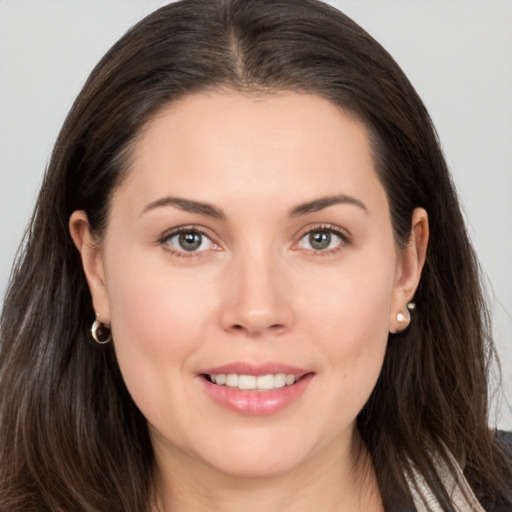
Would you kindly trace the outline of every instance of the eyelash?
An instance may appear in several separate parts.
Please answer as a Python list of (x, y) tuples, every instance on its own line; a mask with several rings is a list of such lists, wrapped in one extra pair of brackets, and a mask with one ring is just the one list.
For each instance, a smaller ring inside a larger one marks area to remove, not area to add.
[(213, 239), (212, 235), (206, 230), (199, 226), (190, 225), (178, 227), (164, 233), (158, 241), (158, 244), (162, 245), (166, 251), (170, 252), (173, 256), (190, 258), (189, 257), (200, 257), (204, 251), (195, 251), (177, 250), (172, 247), (169, 242), (175, 236), (182, 234), (198, 234), (208, 239), (214, 246), (216, 251), (219, 246)]
[(301, 231), (298, 237), (298, 241), (293, 245), (296, 246), (307, 236), (317, 232), (326, 232), (334, 235), (340, 238), (340, 243), (331, 249), (320, 250), (310, 249), (304, 249), (315, 256), (328, 256), (336, 253), (351, 243), (350, 235), (347, 231), (335, 225), (329, 224), (320, 224), (318, 225), (310, 226)]
[[(207, 238), (214, 246), (215, 251), (221, 246), (215, 242), (211, 234), (202, 227), (194, 225), (188, 225), (175, 228), (164, 233), (158, 241), (158, 244), (163, 246), (165, 250), (178, 257), (200, 257), (205, 251), (196, 251), (176, 250), (170, 245), (169, 240), (176, 236), (184, 233), (197, 234)], [(298, 247), (296, 250), (303, 249), (316, 256), (326, 256), (334, 254), (350, 243), (350, 236), (346, 231), (334, 225), (328, 224), (321, 224), (308, 227), (300, 232), (298, 236), (298, 241), (293, 244), (293, 248), (299, 245), (303, 238), (316, 232), (326, 232), (334, 235), (340, 238), (340, 243), (335, 247), (330, 249), (320, 250), (310, 249)]]

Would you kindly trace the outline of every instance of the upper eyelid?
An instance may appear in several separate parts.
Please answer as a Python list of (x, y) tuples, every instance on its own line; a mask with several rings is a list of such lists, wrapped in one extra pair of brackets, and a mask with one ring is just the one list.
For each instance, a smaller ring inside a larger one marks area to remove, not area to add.
[[(197, 232), (208, 238), (220, 248), (224, 247), (219, 241), (219, 237), (209, 229), (203, 226), (194, 224), (188, 224), (186, 225), (176, 226), (165, 231), (159, 238), (157, 242), (158, 244), (162, 244), (171, 237), (184, 232)], [(330, 231), (341, 237), (344, 243), (350, 243), (352, 234), (346, 229), (336, 225), (328, 223), (318, 223), (316, 224), (311, 224), (300, 229), (294, 236), (294, 244), (301, 240), (306, 234), (316, 231)]]
[(184, 225), (171, 228), (163, 232), (161, 236), (159, 237), (159, 241), (162, 242), (180, 233), (195, 232), (199, 233), (214, 241), (215, 235), (208, 229), (204, 227), (196, 225)]
[(182, 233), (198, 233), (207, 238), (215, 246), (215, 250), (222, 250), (222, 246), (217, 242), (215, 237), (210, 234), (208, 229), (201, 226), (193, 225), (182, 225), (167, 230), (158, 238), (155, 245), (160, 246), (174, 257), (197, 258), (205, 255), (208, 250), (190, 251), (183, 250), (175, 247), (168, 242), (169, 240)]
[(295, 236), (296, 238), (300, 239), (307, 234), (316, 231), (330, 231), (335, 233), (345, 240), (345, 241), (349, 241), (351, 238), (351, 233), (347, 230), (339, 226), (333, 224), (325, 223), (320, 223), (307, 226), (301, 229)]

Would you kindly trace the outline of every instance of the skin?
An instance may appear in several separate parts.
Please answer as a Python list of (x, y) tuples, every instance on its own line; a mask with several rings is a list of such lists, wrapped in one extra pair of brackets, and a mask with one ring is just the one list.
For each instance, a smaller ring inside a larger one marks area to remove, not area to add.
[[(101, 321), (110, 325), (121, 371), (135, 402), (148, 420), (158, 465), (160, 505), (164, 510), (383, 511), (375, 476), (355, 427), (355, 418), (369, 397), (381, 369), (389, 332), (406, 327), (396, 317), (413, 297), (424, 261), (428, 236), (428, 218), (423, 209), (413, 211), (410, 243), (403, 253), (397, 252), (392, 232), (387, 196), (375, 173), (367, 132), (362, 124), (326, 100), (313, 95), (290, 93), (254, 96), (227, 91), (192, 95), (164, 109), (145, 129), (135, 149), (128, 177), (114, 193), (104, 240), (92, 237), (85, 212), (77, 210), (70, 219), (70, 230), (82, 258), (95, 309)], [(261, 417), (238, 414), (214, 403), (204, 391), (199, 373), (203, 369), (237, 361), (278, 361), (314, 372), (305, 393), (278, 413)], [(206, 233), (199, 251), (183, 251), (171, 229), (184, 225)], [(207, 203), (222, 212), (222, 218), (184, 210), (182, 205), (154, 204), (168, 196)], [(336, 203), (313, 211), (290, 214), (298, 205), (342, 194), (356, 201)], [(309, 232), (332, 233), (327, 249), (312, 247)]]

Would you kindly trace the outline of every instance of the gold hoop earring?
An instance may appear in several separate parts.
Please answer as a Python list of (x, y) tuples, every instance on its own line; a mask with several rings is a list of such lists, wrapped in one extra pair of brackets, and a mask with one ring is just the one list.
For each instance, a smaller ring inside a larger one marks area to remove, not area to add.
[(106, 325), (96, 319), (93, 324), (91, 328), (91, 334), (96, 343), (101, 344), (106, 344), (110, 342), (112, 338), (111, 331)]

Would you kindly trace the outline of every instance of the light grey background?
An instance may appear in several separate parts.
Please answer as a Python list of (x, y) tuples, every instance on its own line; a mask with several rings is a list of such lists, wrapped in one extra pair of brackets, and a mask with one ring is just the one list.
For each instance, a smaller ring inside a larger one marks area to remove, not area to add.
[[(505, 397), (497, 402), (496, 413), (491, 420), (502, 428), (512, 429), (512, 411), (506, 400), (512, 402), (512, 41), (512, 0), (332, 0), (331, 3), (355, 19), (389, 50), (406, 72), (426, 104), (436, 125), (464, 207), (471, 234), (489, 281), (497, 342), (502, 362)], [(102, 55), (129, 27), (143, 16), (166, 2), (150, 0), (0, 0), (0, 297), (4, 294), (15, 252), (30, 215), (51, 148), (66, 114), (89, 72)]]

